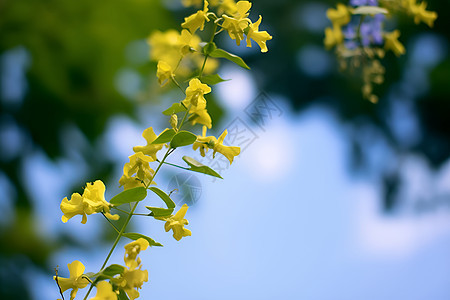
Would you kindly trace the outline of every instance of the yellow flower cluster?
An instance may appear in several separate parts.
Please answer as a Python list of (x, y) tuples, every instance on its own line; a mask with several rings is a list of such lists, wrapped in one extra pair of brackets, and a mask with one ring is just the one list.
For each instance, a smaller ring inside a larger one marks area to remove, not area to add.
[[(202, 67), (203, 61), (203, 56), (201, 53), (201, 38), (195, 34), (191, 34), (188, 30), (184, 29), (181, 33), (175, 30), (169, 30), (165, 32), (156, 31), (151, 34), (147, 41), (150, 47), (150, 59), (158, 62), (157, 71), (158, 81), (161, 86), (164, 86), (176, 75), (184, 77), (191, 75), (192, 71)], [(204, 73), (209, 74), (215, 71), (218, 66), (218, 61), (210, 58), (204, 68)]]
[(332, 23), (332, 28), (328, 27), (325, 30), (325, 37), (324, 42), (325, 46), (329, 49), (333, 47), (342, 43), (344, 38), (342, 31), (342, 27), (350, 22), (351, 18), (351, 8), (340, 3), (337, 5), (337, 9), (333, 9), (331, 8), (327, 10), (327, 16)]
[(197, 123), (202, 124), (210, 128), (212, 127), (212, 122), (211, 118), (206, 109), (206, 100), (204, 95), (210, 93), (211, 89), (207, 84), (203, 84), (199, 79), (195, 78), (189, 81), (189, 85), (186, 90), (186, 98), (181, 103), (187, 108), (192, 116), (190, 119), (193, 125)]
[(120, 186), (124, 186), (125, 190), (136, 187), (141, 186), (148, 186), (152, 181), (154, 170), (150, 167), (149, 163), (155, 161), (153, 157), (145, 155), (141, 152), (138, 152), (133, 155), (129, 156), (130, 162), (125, 164), (123, 170), (123, 174), (119, 181)]
[[(104, 281), (97, 282), (97, 295), (90, 300), (117, 300), (120, 290), (123, 290), (127, 295), (129, 299), (133, 300), (139, 297), (138, 289), (142, 287), (143, 283), (148, 281), (148, 270), (141, 270), (141, 259), (137, 257), (138, 254), (149, 247), (149, 243), (146, 239), (140, 238), (124, 246), (125, 248), (125, 254), (124, 259), (126, 267), (122, 267), (122, 272), (116, 277), (111, 277), (110, 282)], [(56, 279), (62, 292), (72, 288), (70, 299), (73, 300), (77, 293), (78, 289), (84, 289), (89, 283), (88, 277), (85, 273), (84, 275), (85, 267), (80, 261), (75, 261), (67, 265), (71, 276), (67, 278), (53, 276), (55, 281)], [(116, 291), (112, 290), (114, 285)]]
[[(180, 32), (173, 30), (169, 30), (165, 32), (156, 31), (149, 36), (148, 43), (150, 47), (150, 57), (153, 61), (157, 61), (157, 74), (159, 85), (164, 86), (176, 76), (189, 77), (193, 70), (201, 68), (204, 74), (209, 74), (213, 72), (217, 69), (219, 62), (215, 59), (203, 60), (202, 47), (200, 46), (202, 41), (197, 32), (204, 30), (206, 23), (211, 22), (228, 32), (228, 34), (239, 46), (245, 35), (247, 47), (252, 47), (252, 40), (256, 42), (260, 47), (262, 52), (267, 52), (268, 49), (266, 44), (267, 40), (271, 40), (272, 36), (266, 31), (258, 30), (262, 20), (262, 16), (254, 23), (248, 18), (251, 5), (250, 1), (240, 1), (236, 3), (234, 0), (212, 0), (210, 1), (186, 0), (182, 2), (186, 6), (199, 6), (203, 4), (203, 8), (187, 17), (181, 25), (184, 29)], [(209, 9), (214, 7), (214, 12)]]
[(434, 23), (434, 22), (437, 18), (437, 13), (433, 11), (428, 11), (426, 10), (427, 4), (423, 0), (419, 5), (416, 0), (401, 0), (401, 4), (406, 11), (415, 18), (414, 19), (415, 24), (420, 24), (418, 23), (422, 22), (426, 23), (429, 27), (433, 27)]
[[(148, 279), (148, 270), (142, 270), (141, 260), (138, 255), (150, 246), (163, 246), (150, 238), (138, 233), (127, 233), (125, 230), (139, 203), (145, 199), (151, 190), (166, 204), (167, 208), (146, 206), (152, 213), (142, 215), (165, 221), (164, 228), (166, 232), (172, 230), (174, 238), (178, 241), (192, 234), (190, 230), (184, 227), (190, 223), (185, 218), (188, 208), (185, 204), (173, 215), (176, 205), (167, 193), (152, 185), (159, 170), (165, 164), (221, 178), (217, 172), (189, 157), (183, 157), (189, 168), (165, 161), (177, 148), (192, 145), (194, 151), (198, 150), (203, 157), (208, 150), (213, 150), (213, 155), (220, 153), (232, 163), (235, 157), (240, 154), (240, 148), (223, 144), (228, 131), (224, 130), (218, 138), (206, 135), (207, 128), (211, 129), (213, 124), (212, 118), (207, 109), (207, 95), (212, 91), (211, 86), (224, 80), (217, 74), (210, 74), (218, 68), (218, 58), (225, 58), (245, 68), (249, 68), (242, 59), (217, 47), (214, 42), (215, 35), (225, 31), (238, 45), (245, 39), (249, 48), (254, 40), (260, 47), (262, 52), (268, 52), (266, 42), (273, 38), (265, 31), (259, 31), (262, 16), (254, 23), (248, 18), (251, 5), (249, 1), (219, 0), (202, 1), (194, 0), (182, 0), (184, 5), (200, 7), (198, 11), (184, 19), (181, 32), (174, 30), (164, 32), (156, 31), (147, 39), (150, 46), (150, 58), (157, 62), (156, 75), (160, 86), (165, 86), (171, 81), (184, 93), (184, 98), (162, 113), (170, 117), (170, 126), (157, 135), (151, 126), (141, 133), (147, 144), (133, 147), (134, 153), (123, 166), (123, 173), (118, 182), (125, 190), (112, 198), (110, 203), (105, 200), (105, 184), (99, 180), (92, 183), (88, 183), (82, 194), (74, 193), (70, 200), (66, 197), (61, 202), (62, 219), (64, 223), (76, 215), (82, 215), (82, 223), (87, 223), (87, 214), (102, 213), (109, 219), (118, 220), (119, 216), (110, 214), (111, 207), (128, 215), (120, 230), (108, 219), (118, 236), (99, 273), (84, 273), (85, 267), (81, 262), (75, 261), (68, 265), (70, 278), (54, 277), (63, 293), (71, 288), (71, 300), (75, 298), (77, 291), (91, 283), (85, 299), (89, 296), (90, 292), (95, 285), (98, 290), (93, 300), (114, 300), (125, 298), (133, 300), (139, 297), (139, 290)], [(118, 242), (122, 236), (136, 240), (125, 245), (124, 266), (112, 265), (105, 267)], [(202, 135), (198, 135), (182, 128), (187, 123), (203, 125)], [(204, 43), (198, 33), (211, 25), (212, 29), (211, 39)], [(189, 82), (184, 89), (175, 78), (179, 76), (185, 77), (181, 83)], [(167, 150), (161, 160), (157, 155), (165, 146)], [(118, 207), (123, 204), (130, 204), (129, 212)], [(155, 171), (150, 165), (157, 164)]]
[(148, 241), (142, 238), (140, 238), (135, 241), (125, 245), (125, 254), (124, 259), (125, 263), (128, 268), (124, 268), (124, 271), (116, 278), (112, 279), (112, 282), (125, 292), (130, 300), (133, 300), (139, 297), (138, 289), (142, 288), (143, 283), (148, 281), (148, 270), (141, 270), (141, 259), (137, 257), (140, 252), (147, 249), (149, 245)]
[(60, 205), (60, 208), (63, 213), (62, 220), (65, 223), (71, 218), (77, 215), (82, 215), (82, 219), (81, 223), (85, 224), (87, 221), (87, 216), (96, 213), (104, 213), (106, 217), (115, 220), (119, 219), (119, 215), (112, 215), (108, 212), (110, 212), (111, 204), (106, 201), (104, 196), (105, 192), (105, 186), (103, 182), (98, 180), (93, 183), (88, 183), (82, 195), (78, 193), (73, 193), (69, 201), (67, 197), (63, 199)]

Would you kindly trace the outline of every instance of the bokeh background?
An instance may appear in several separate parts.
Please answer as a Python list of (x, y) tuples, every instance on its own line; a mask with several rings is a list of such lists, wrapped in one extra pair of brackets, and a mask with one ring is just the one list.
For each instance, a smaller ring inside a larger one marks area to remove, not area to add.
[[(215, 95), (208, 98), (217, 134), (227, 127), (238, 127), (251, 134), (241, 155), (230, 168), (220, 171), (225, 181), (215, 181), (200, 174), (185, 178), (175, 169), (166, 169), (159, 178), (161, 187), (169, 189), (183, 181), (192, 197), (177, 200), (191, 203), (188, 217), (193, 235), (178, 242), (164, 232), (162, 223), (139, 218), (133, 227), (164, 244), (164, 248), (153, 248), (142, 254), (144, 267), (149, 270), (149, 281), (141, 292), (143, 299), (170, 297), (188, 299), (347, 299), (423, 299), (446, 300), (450, 298), (450, 110), (449, 1), (429, 1), (429, 8), (439, 13), (434, 29), (414, 24), (411, 19), (400, 17), (390, 21), (391, 26), (400, 27), (407, 53), (399, 59), (390, 54), (385, 58), (386, 82), (376, 89), (381, 101), (376, 106), (360, 97), (360, 77), (340, 73), (332, 51), (323, 50), (323, 29), (330, 24), (324, 12), (337, 1), (261, 0), (253, 4), (251, 20), (263, 15), (263, 28), (275, 37), (268, 42), (269, 52), (262, 55), (257, 48), (237, 47), (224, 36), (218, 43), (224, 48), (243, 57), (253, 70), (247, 71), (224, 62), (219, 72), (222, 77), (234, 79), (217, 86)], [(164, 1), (142, 0), (103, 2), (83, 0), (72, 1), (2, 0), (0, 8), (0, 299), (56, 299), (59, 293), (52, 277), (58, 264), (61, 276), (67, 276), (66, 264), (80, 259), (90, 271), (98, 270), (115, 234), (100, 217), (92, 216), (86, 226), (75, 219), (62, 225), (59, 207), (61, 199), (76, 191), (81, 192), (86, 182), (102, 178), (107, 184), (108, 198), (120, 191), (117, 183), (132, 146), (145, 143), (140, 134), (146, 127), (165, 128), (168, 120), (159, 113), (171, 102), (183, 99), (179, 92), (159, 89), (155, 75), (155, 63), (149, 62), (146, 38), (152, 31), (176, 28), (192, 10), (183, 8), (177, 0)], [(273, 109), (260, 109), (260, 120), (250, 113), (257, 103), (267, 103)], [(122, 263), (122, 251), (118, 248), (112, 262)]]

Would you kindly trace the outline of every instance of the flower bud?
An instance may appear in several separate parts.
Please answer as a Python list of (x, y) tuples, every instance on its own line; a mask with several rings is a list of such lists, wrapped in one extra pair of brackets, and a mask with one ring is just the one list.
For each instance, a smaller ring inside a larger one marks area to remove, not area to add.
[(172, 128), (176, 130), (177, 128), (178, 123), (178, 119), (176, 114), (172, 114), (170, 118), (170, 122), (169, 120), (171, 127), (172, 125)]

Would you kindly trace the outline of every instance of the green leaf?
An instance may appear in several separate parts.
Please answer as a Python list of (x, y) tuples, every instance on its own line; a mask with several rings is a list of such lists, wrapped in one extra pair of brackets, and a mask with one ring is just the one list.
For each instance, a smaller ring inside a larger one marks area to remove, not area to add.
[(162, 247), (163, 245), (155, 241), (151, 238), (142, 234), (136, 233), (125, 233), (122, 235), (133, 240), (138, 240), (136, 239), (142, 238), (146, 239), (149, 243), (150, 246), (158, 246)]
[(171, 107), (164, 111), (163, 110), (163, 114), (169, 116), (176, 113), (184, 111), (186, 111), (186, 107), (182, 106), (184, 105), (180, 103), (173, 103)]
[(176, 133), (174, 129), (168, 129), (170, 130), (166, 130), (159, 135), (151, 144), (163, 144), (171, 141), (173, 137)]
[(119, 291), (118, 300), (129, 300), (128, 296), (127, 295), (124, 291), (125, 290), (121, 289)]
[(180, 131), (174, 136), (173, 137), (171, 143), (170, 141), (170, 146), (171, 148), (175, 148), (189, 145), (193, 144), (196, 141), (197, 137), (196, 135), (190, 132), (186, 131)]
[(155, 217), (163, 217), (170, 216), (174, 210), (173, 208), (167, 209), (164, 208), (154, 207), (147, 206), (145, 207), (153, 212), (149, 215), (151, 215)]
[(154, 187), (150, 187), (149, 189), (159, 196), (165, 203), (169, 209), (174, 209), (176, 206), (172, 199), (163, 191), (158, 188)]
[(183, 156), (182, 158), (190, 167), (189, 171), (197, 172), (216, 177), (223, 179), (218, 173), (209, 167), (203, 164), (192, 158), (187, 156)]
[(114, 264), (109, 266), (102, 271), (98, 273), (98, 277), (95, 280), (95, 282), (98, 282), (106, 279), (110, 279), (114, 277), (115, 275), (123, 273), (125, 269), (126, 268), (120, 265)]
[(210, 42), (206, 44), (202, 49), (203, 54), (208, 55), (209, 55), (214, 51), (218, 48), (217, 47), (215, 43), (214, 42)]
[(147, 196), (147, 192), (145, 188), (143, 187), (136, 187), (124, 191), (113, 197), (110, 201), (110, 203), (117, 206), (123, 204), (133, 202), (137, 202), (143, 200)]
[(117, 264), (113, 264), (109, 266), (102, 271), (101, 274), (104, 275), (111, 277), (115, 276), (115, 275), (123, 273), (125, 269), (126, 268), (122, 266)]
[(223, 79), (217, 74), (214, 74), (210, 75), (206, 75), (201, 77), (200, 80), (204, 83), (208, 85), (213, 85), (217, 84), (221, 82), (228, 81), (229, 79), (227, 80)]
[(388, 10), (387, 10), (384, 8), (379, 7), (375, 6), (360, 6), (353, 10), (353, 14), (356, 15), (358, 14), (367, 15), (386, 14), (388, 14)]
[(236, 55), (230, 53), (222, 49), (216, 49), (209, 54), (211, 57), (220, 58), (224, 58), (229, 60), (233, 62), (239, 66), (246, 69), (250, 69), (247, 64), (243, 61), (243, 59)]

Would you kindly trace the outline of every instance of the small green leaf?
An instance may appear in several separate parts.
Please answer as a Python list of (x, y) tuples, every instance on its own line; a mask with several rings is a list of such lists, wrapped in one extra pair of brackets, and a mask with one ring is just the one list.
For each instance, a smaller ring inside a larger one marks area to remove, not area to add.
[(174, 210), (173, 208), (168, 209), (156, 207), (154, 207), (147, 206), (145, 207), (153, 212), (149, 215), (156, 217), (163, 217), (170, 216)]
[(121, 289), (119, 291), (118, 300), (129, 300), (128, 296), (127, 295), (124, 291), (125, 290)]
[(379, 7), (375, 6), (360, 6), (353, 10), (353, 14), (355, 15), (359, 14), (364, 15), (369, 15), (384, 14), (388, 14), (388, 10), (387, 10), (384, 8)]
[(142, 200), (146, 198), (147, 192), (145, 188), (143, 187), (136, 187), (124, 191), (113, 197), (110, 201), (110, 203), (117, 206), (126, 203), (141, 201)]
[(202, 49), (203, 54), (208, 55), (217, 49), (217, 47), (214, 42), (210, 42), (206, 44)]
[(104, 280), (113, 278), (115, 275), (124, 273), (125, 267), (121, 266), (122, 265), (113, 264), (104, 269), (103, 271), (99, 272), (97, 277), (94, 282), (98, 282)]
[(168, 129), (170, 130), (166, 130), (159, 135), (151, 144), (163, 144), (171, 141), (173, 137), (176, 133), (174, 129)]
[(175, 148), (189, 145), (193, 144), (196, 141), (197, 137), (196, 135), (190, 132), (186, 131), (180, 131), (174, 136), (173, 137), (171, 143), (170, 141), (170, 146), (171, 148)]
[(239, 66), (246, 69), (250, 69), (247, 64), (243, 61), (243, 59), (236, 55), (230, 53), (222, 49), (216, 49), (209, 54), (211, 57), (220, 58), (224, 58), (229, 60), (233, 62)]
[(122, 266), (117, 264), (113, 264), (109, 266), (102, 271), (101, 274), (104, 275), (112, 277), (118, 274), (120, 274), (124, 272), (125, 267)]
[(213, 85), (217, 84), (221, 82), (228, 81), (228, 80), (223, 79), (217, 74), (213, 74), (211, 75), (206, 75), (201, 77), (200, 80), (204, 83), (208, 85)]
[(187, 156), (183, 156), (182, 158), (190, 167), (189, 171), (197, 172), (216, 177), (223, 179), (218, 173), (209, 167), (205, 165), (202, 164), (196, 160), (192, 158)]
[(173, 114), (175, 114), (179, 112), (186, 111), (186, 108), (182, 105), (184, 104), (178, 103), (173, 103), (171, 107), (164, 111), (163, 110), (163, 114), (169, 116)]
[(155, 241), (151, 238), (142, 234), (136, 233), (125, 233), (122, 235), (133, 240), (138, 240), (136, 239), (142, 238), (146, 239), (149, 243), (150, 246), (158, 246), (162, 247), (163, 245)]
[(158, 188), (154, 187), (150, 187), (149, 189), (159, 196), (165, 203), (169, 209), (172, 209), (176, 207), (176, 205), (170, 197), (163, 191)]

